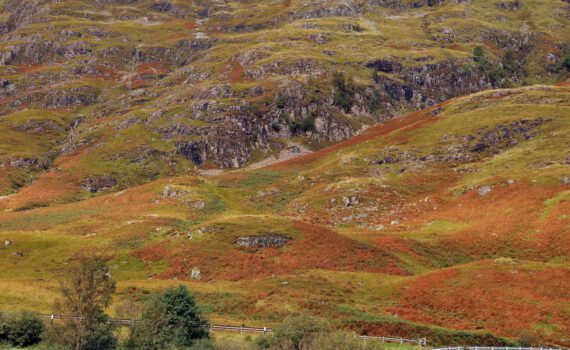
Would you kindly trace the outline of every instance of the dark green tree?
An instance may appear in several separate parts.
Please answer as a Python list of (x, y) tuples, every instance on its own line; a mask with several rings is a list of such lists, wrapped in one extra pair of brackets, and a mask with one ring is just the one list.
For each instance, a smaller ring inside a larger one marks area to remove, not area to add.
[(209, 336), (209, 322), (203, 315), (195, 300), (194, 296), (189, 292), (186, 286), (182, 285), (176, 288), (169, 288), (161, 294), (152, 296), (146, 303), (142, 313), (142, 317), (141, 322), (137, 325), (133, 334), (133, 338), (129, 343), (131, 348), (147, 350), (154, 350), (165, 349), (171, 347), (190, 347), (197, 339), (207, 339)]
[(195, 339), (207, 338), (209, 335), (209, 322), (203, 315), (196, 302), (194, 296), (190, 294), (186, 286), (181, 285), (177, 288), (168, 288), (164, 293), (161, 298), (165, 308), (167, 328), (172, 334), (173, 344), (179, 346), (190, 346)]

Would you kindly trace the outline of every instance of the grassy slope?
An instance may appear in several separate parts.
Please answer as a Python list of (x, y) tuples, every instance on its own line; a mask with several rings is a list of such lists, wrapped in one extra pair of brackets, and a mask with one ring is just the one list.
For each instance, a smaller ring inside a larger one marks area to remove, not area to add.
[[(169, 178), (72, 203), (20, 211), (11, 210), (27, 195), (26, 189), (0, 201), (0, 241), (11, 240), (13, 244), (0, 247), (0, 310), (31, 309), (48, 312), (57, 292), (58, 269), (77, 253), (86, 252), (108, 255), (121, 290), (115, 302), (127, 299), (143, 300), (147, 291), (185, 282), (196, 292), (215, 322), (235, 322), (260, 325), (277, 322), (286, 314), (306, 311), (333, 319), (358, 330), (379, 334), (424, 335), (443, 343), (436, 328), (428, 332), (419, 324), (400, 322), (406, 320), (458, 329), (489, 330), (500, 336), (516, 337), (521, 329), (533, 329), (551, 342), (560, 344), (570, 329), (570, 308), (563, 282), (569, 280), (568, 187), (560, 184), (561, 176), (569, 174), (564, 152), (570, 138), (570, 87), (536, 87), (485, 92), (461, 98), (371, 128), (355, 138), (321, 151), (264, 169), (228, 172), (216, 177), (189, 176)], [(540, 118), (549, 119), (535, 130), (534, 136), (496, 155), (486, 154), (465, 162), (406, 163), (402, 154), (425, 156), (447, 150), (468, 135), (481, 135), (499, 125)], [(293, 239), (283, 248), (245, 250), (234, 247), (237, 237), (269, 233), (282, 233)], [(56, 184), (31, 188), (35, 196), (61, 190)], [(398, 163), (376, 165), (372, 162), (391, 154), (402, 158)], [(189, 281), (191, 268), (199, 267), (205, 278), (201, 281)], [(166, 198), (161, 195), (167, 186), (183, 192), (176, 198)], [(360, 203), (345, 208), (342, 197), (357, 197)], [(483, 186), (491, 186), (493, 191), (481, 197), (477, 191)]]

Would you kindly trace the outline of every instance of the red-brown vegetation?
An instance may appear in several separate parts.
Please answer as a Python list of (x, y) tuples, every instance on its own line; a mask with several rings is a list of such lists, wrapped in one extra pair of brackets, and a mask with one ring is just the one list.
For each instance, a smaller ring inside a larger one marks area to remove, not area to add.
[[(381, 272), (390, 274), (403, 275), (407, 274), (406, 270), (399, 266), (396, 258), (384, 250), (357, 242), (327, 229), (303, 222), (298, 221), (293, 224), (302, 234), (304, 238), (290, 241), (283, 249), (269, 248), (252, 251), (239, 249), (232, 245), (225, 244), (222, 248), (219, 243), (208, 240), (200, 242), (187, 244), (177, 244), (170, 249), (165, 249), (165, 243), (159, 243), (137, 250), (134, 255), (144, 260), (153, 261), (166, 260), (171, 262), (170, 268), (159, 277), (168, 278), (175, 276), (180, 278), (188, 278), (190, 272), (194, 266), (199, 267), (204, 274), (206, 279), (234, 280), (266, 277), (272, 275), (282, 275), (297, 271), (319, 268), (328, 270)], [(224, 250), (224, 254), (219, 253)]]
[[(457, 329), (486, 329), (503, 336), (517, 336), (521, 329), (530, 329), (538, 327), (542, 337), (555, 339), (570, 332), (570, 315), (564, 311), (564, 306), (567, 302), (568, 286), (570, 279), (570, 270), (552, 267), (534, 268), (513, 261), (499, 262), (484, 261), (476, 264), (443, 270), (416, 278), (403, 289), (399, 307), (388, 310), (408, 320), (448, 326)], [(541, 330), (539, 324), (550, 325)]]

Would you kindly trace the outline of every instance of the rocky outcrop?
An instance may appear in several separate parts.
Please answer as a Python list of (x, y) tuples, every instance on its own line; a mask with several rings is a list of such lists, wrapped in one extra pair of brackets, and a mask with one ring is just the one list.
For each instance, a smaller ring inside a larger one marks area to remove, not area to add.
[(382, 72), (394, 73), (395, 78), (380, 74), (376, 78), (376, 83), (388, 93), (394, 106), (402, 103), (411, 105), (415, 107), (422, 107), (434, 105), (450, 98), (475, 92), (492, 87), (488, 72), (476, 69), (464, 69), (469, 62), (457, 62), (450, 60), (428, 64), (418, 67), (404, 67), (396, 61), (378, 59), (367, 64)]
[(100, 175), (102, 176), (88, 177), (80, 187), (84, 190), (91, 193), (95, 193), (100, 192), (104, 190), (109, 189), (116, 185), (117, 185), (117, 181), (113, 178), (107, 175)]
[(247, 236), (239, 237), (236, 242), (235, 245), (240, 248), (279, 248), (285, 245), (290, 239), (289, 237), (283, 235), (277, 234), (265, 234), (257, 236)]
[(493, 127), (479, 130), (477, 134), (460, 137), (452, 135), (446, 135), (443, 140), (443, 144), (438, 148), (427, 151), (413, 150), (403, 150), (396, 148), (391, 148), (385, 151), (374, 160), (370, 161), (369, 164), (379, 166), (386, 172), (395, 172), (412, 171), (424, 168), (429, 164), (436, 162), (459, 163), (472, 162), (482, 158), (498, 154), (516, 146), (537, 136), (539, 127), (550, 120), (547, 118), (538, 118), (533, 120), (523, 119), (507, 124), (499, 124)]
[(321, 0), (314, 0), (308, 3), (307, 4), (308, 9), (292, 14), (291, 18), (296, 20), (301, 19), (309, 19), (327, 17), (357, 17), (361, 11), (360, 5), (351, 0), (345, 0), (337, 3), (327, 4), (325, 6)]
[(474, 147), (471, 150), (476, 153), (497, 154), (505, 150), (513, 147), (522, 142), (529, 140), (537, 135), (537, 130), (535, 130), (550, 119), (544, 118), (537, 118), (539, 119), (529, 120), (527, 119), (519, 120), (509, 124), (500, 124), (488, 131), (482, 131), (481, 135), (477, 140)]
[(41, 170), (45, 170), (49, 168), (51, 164), (49, 161), (45, 161), (35, 157), (16, 157), (18, 158), (13, 158), (9, 160), (7, 165), (14, 168), (26, 169), (34, 171)]

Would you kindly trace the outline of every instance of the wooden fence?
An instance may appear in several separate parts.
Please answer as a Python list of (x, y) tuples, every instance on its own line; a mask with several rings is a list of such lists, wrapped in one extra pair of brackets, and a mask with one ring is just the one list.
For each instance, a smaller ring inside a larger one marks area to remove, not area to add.
[[(274, 330), (266, 327), (261, 328), (244, 326), (218, 325), (209, 325), (210, 331), (238, 332), (241, 333), (260, 333), (265, 334), (274, 332)], [(361, 335), (360, 338), (364, 340), (374, 340), (389, 343), (411, 344), (424, 347), (427, 346), (427, 338), (411, 339), (399, 337), (389, 337), (379, 336)], [(81, 317), (73, 316), (50, 314), (39, 314), (38, 316), (45, 319), (53, 321), (70, 320), (81, 320)], [(125, 319), (109, 318), (107, 322), (125, 326), (133, 326), (141, 322), (141, 320), (131, 319)], [(10, 313), (0, 312), (0, 315), (7, 316), (17, 316), (22, 315), (17, 313)], [(450, 348), (450, 350), (462, 350), (455, 348)], [(487, 349), (479, 348), (483, 350)]]

